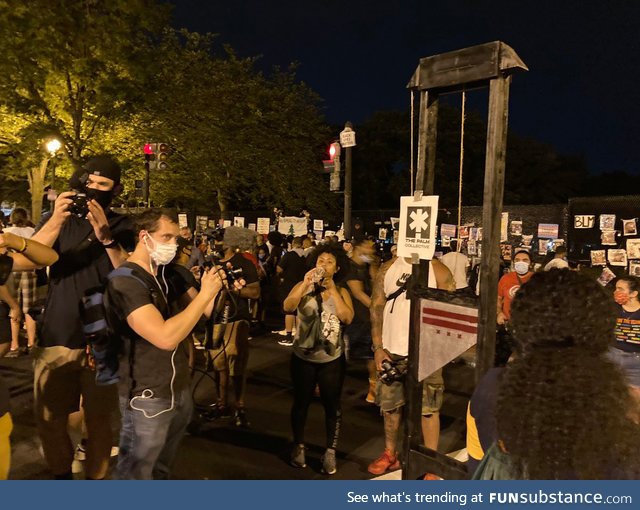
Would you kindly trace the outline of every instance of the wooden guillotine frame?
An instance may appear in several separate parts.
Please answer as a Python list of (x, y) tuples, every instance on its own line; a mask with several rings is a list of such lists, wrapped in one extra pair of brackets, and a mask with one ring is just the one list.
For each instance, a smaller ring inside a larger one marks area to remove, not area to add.
[[(456, 93), (484, 87), (489, 87), (489, 101), (483, 203), (483, 249), (480, 273), (480, 293), (478, 316), (478, 338), (476, 360), (476, 382), (494, 363), (496, 331), (497, 288), (499, 273), (501, 216), (503, 204), (508, 116), (508, 105), (511, 77), (514, 72), (528, 69), (513, 49), (501, 41), (495, 41), (421, 59), (407, 87), (418, 93), (420, 98), (415, 194), (433, 195), (436, 159), (437, 124), (439, 97), (445, 94)], [(422, 390), (418, 378), (421, 321), (420, 294), (426, 290), (416, 283), (410, 293), (411, 303), (411, 320), (409, 338), (409, 361), (406, 381), (407, 399), (404, 448), (403, 479), (415, 479), (428, 471), (447, 479), (463, 479), (467, 477), (466, 468), (457, 461), (423, 446), (420, 427)], [(414, 258), (412, 268), (412, 282), (427, 282), (429, 261)]]

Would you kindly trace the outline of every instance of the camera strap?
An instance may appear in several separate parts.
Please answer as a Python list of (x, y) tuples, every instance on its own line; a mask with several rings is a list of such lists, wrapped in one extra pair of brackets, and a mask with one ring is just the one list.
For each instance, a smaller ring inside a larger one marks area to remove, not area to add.
[(411, 277), (410, 275), (401, 286), (395, 291), (388, 296), (386, 297), (386, 301), (393, 301), (390, 311), (390, 313), (393, 313), (393, 311), (395, 304), (395, 300), (401, 295), (405, 292), (407, 291)]

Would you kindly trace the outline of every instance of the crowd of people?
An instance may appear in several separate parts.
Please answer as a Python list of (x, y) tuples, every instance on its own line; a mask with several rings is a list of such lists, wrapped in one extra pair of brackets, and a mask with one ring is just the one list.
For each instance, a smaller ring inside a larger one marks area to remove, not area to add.
[[(246, 228), (230, 227), (194, 233), (186, 226), (180, 227), (172, 211), (152, 209), (133, 217), (115, 213), (109, 205), (122, 188), (120, 166), (107, 155), (88, 160), (71, 178), (71, 191), (61, 193), (37, 226), (30, 225), (26, 211), (17, 207), (0, 237), (0, 357), (31, 353), (34, 363), (34, 410), (45, 460), (55, 479), (73, 479), (72, 462), (82, 452), (86, 479), (167, 479), (193, 412), (191, 375), (197, 347), (206, 351), (214, 373), (216, 402), (205, 411), (209, 419), (231, 417), (236, 427), (250, 427), (245, 395), (251, 336), (265, 329), (267, 313), (282, 314), (283, 330), (274, 331), (279, 345), (290, 349), (292, 466), (306, 468), (305, 431), (309, 406), (316, 396), (324, 407), (326, 440), (321, 469), (328, 475), (336, 473), (342, 416), (341, 397), (348, 362), (366, 364), (365, 401), (380, 408), (385, 450), (366, 467), (375, 476), (401, 468), (398, 436), (407, 399), (403, 379), (386, 380), (380, 376), (391, 363), (400, 373), (406, 368), (409, 346), (411, 260), (391, 254), (382, 261), (374, 241), (357, 228), (352, 239), (341, 242), (336, 238), (317, 240), (313, 233), (289, 238), (275, 231), (264, 237)], [(640, 427), (640, 284), (634, 276), (617, 278), (613, 292), (569, 267), (563, 250), (535, 272), (531, 253), (520, 249), (499, 281), (496, 321), (498, 340), (496, 367), (485, 374), (470, 400), (467, 416), (468, 469), (479, 478), (628, 478), (640, 475), (638, 431)], [(421, 284), (451, 293), (474, 295), (480, 291), (469, 260), (454, 243), (442, 258), (432, 260)], [(441, 368), (422, 381), (421, 426), (424, 446), (438, 450), (444, 383)], [(11, 419), (8, 390), (0, 378), (0, 479), (9, 476)], [(84, 440), (78, 445), (69, 435), (70, 424), (80, 429)], [(86, 209), (80, 211), (75, 200), (79, 189), (87, 195)], [(27, 345), (19, 346), (23, 320)], [(110, 474), (110, 457), (119, 456)]]

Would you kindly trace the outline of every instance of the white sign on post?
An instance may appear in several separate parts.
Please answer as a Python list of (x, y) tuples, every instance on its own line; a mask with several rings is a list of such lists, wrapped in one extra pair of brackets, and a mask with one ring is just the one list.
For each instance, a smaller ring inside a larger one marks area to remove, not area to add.
[(316, 231), (322, 231), (324, 228), (324, 224), (323, 220), (319, 219), (321, 220), (314, 219), (313, 222), (313, 230)]
[(435, 251), (436, 241), (438, 202), (439, 196), (423, 196), (417, 199), (413, 196), (401, 197), (400, 206), (400, 220), (397, 252), (398, 256), (411, 258), (413, 254), (417, 254), (420, 259), (425, 260), (432, 259)]
[(178, 216), (178, 223), (180, 228), (184, 228), (188, 227), (188, 221), (187, 214), (185, 213), (179, 213)]
[(270, 231), (269, 227), (270, 225), (270, 219), (268, 218), (258, 218), (257, 221), (257, 233), (260, 234), (268, 234)]
[(356, 141), (355, 132), (350, 128), (345, 128), (340, 134), (340, 145), (345, 148), (356, 146)]

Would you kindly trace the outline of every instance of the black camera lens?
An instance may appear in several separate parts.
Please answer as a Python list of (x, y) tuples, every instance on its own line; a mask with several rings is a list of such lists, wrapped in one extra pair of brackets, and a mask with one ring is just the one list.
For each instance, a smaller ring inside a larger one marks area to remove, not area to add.
[(85, 218), (89, 212), (88, 208), (88, 204), (87, 195), (79, 191), (72, 199), (72, 203), (69, 208), (69, 212), (74, 215), (80, 218)]

